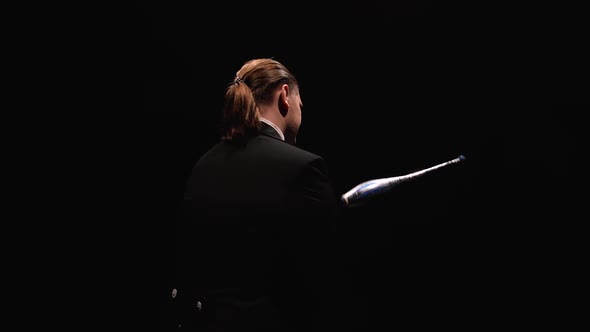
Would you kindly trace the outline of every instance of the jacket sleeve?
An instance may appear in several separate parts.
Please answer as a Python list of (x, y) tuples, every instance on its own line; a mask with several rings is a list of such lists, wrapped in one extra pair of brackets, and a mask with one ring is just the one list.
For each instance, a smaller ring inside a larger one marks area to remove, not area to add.
[(307, 331), (322, 331), (327, 329), (321, 328), (333, 303), (326, 294), (330, 294), (330, 285), (334, 284), (332, 268), (333, 262), (332, 255), (333, 247), (333, 226), (338, 215), (338, 204), (327, 169), (327, 165), (323, 158), (318, 157), (306, 163), (299, 170), (291, 185), (289, 201), (290, 207), (286, 215), (280, 222), (282, 229), (279, 245), (286, 255), (277, 265), (282, 272), (277, 279), (282, 286), (278, 288), (283, 293), (280, 299), (289, 299), (285, 302), (281, 301), (277, 304), (287, 312), (293, 314), (297, 321), (303, 324)]
[(302, 216), (314, 218), (331, 218), (336, 216), (338, 212), (338, 201), (329, 175), (326, 161), (322, 157), (317, 157), (306, 163), (299, 173), (294, 182), (291, 200), (294, 215), (302, 217)]

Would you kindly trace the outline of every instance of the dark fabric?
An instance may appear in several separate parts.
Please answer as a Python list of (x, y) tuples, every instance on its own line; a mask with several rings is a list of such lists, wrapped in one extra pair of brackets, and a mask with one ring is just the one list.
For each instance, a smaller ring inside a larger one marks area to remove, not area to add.
[[(181, 324), (187, 329), (230, 331), (301, 331), (320, 330), (325, 321), (324, 310), (328, 306), (325, 288), (330, 282), (326, 262), (330, 244), (329, 238), (332, 224), (338, 216), (338, 203), (329, 178), (326, 161), (319, 156), (282, 141), (272, 127), (263, 124), (261, 133), (239, 144), (221, 142), (208, 151), (196, 164), (187, 183), (182, 216), (178, 222), (177, 256), (178, 296), (176, 300)], [(196, 309), (198, 300), (201, 304), (201, 310)]]

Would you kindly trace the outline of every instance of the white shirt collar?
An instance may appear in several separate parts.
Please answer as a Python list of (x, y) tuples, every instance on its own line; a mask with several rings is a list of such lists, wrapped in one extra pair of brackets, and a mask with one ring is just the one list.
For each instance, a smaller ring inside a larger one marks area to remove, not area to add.
[(259, 120), (267, 124), (276, 130), (280, 136), (283, 141), (285, 141), (285, 138), (283, 132), (273, 123), (269, 120), (262, 117), (259, 117)]

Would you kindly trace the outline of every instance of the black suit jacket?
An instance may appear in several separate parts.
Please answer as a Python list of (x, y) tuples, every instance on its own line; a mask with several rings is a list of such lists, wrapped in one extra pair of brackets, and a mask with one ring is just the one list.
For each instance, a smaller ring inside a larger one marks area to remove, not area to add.
[(284, 142), (272, 127), (262, 123), (261, 132), (240, 145), (222, 141), (209, 150), (195, 165), (187, 183), (182, 215), (178, 226), (177, 257), (179, 295), (184, 309), (182, 321), (185, 326), (196, 325), (202, 330), (207, 328), (222, 330), (257, 331), (309, 331), (321, 325), (324, 299), (321, 294), (329, 281), (324, 269), (331, 224), (338, 215), (338, 201), (328, 175), (326, 162), (322, 157)]

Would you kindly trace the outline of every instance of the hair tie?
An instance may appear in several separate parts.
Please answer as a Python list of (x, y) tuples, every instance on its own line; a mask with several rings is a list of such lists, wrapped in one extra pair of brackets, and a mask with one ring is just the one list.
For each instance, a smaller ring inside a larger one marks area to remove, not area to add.
[(234, 81), (234, 84), (237, 84), (235, 85), (239, 84), (239, 83), (244, 81), (244, 79), (240, 77), (236, 77)]

